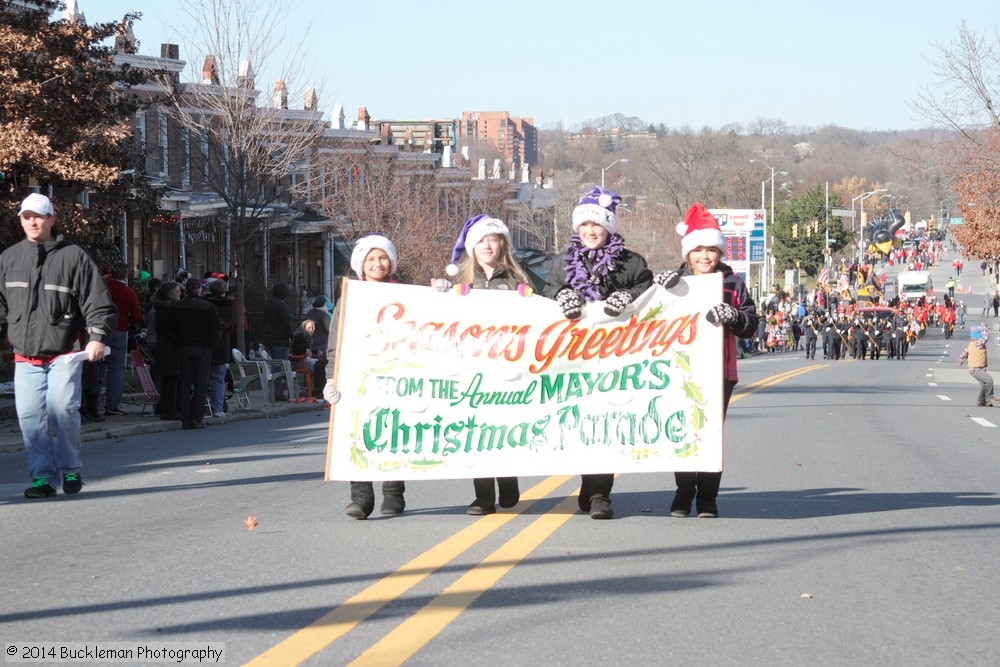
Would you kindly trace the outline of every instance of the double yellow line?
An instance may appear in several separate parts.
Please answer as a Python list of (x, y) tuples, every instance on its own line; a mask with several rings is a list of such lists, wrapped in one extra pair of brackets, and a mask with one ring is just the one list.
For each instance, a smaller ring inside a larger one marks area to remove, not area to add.
[(816, 370), (827, 367), (829, 364), (814, 364), (811, 365), (799, 367), (787, 372), (769, 376), (740, 388), (733, 393), (730, 402), (738, 400), (744, 397), (798, 376)]
[[(283, 667), (300, 664), (336, 641), (365, 620), (476, 545), (570, 481), (576, 476), (551, 476), (523, 493), (516, 511), (485, 516), (421, 554), (398, 569), (347, 600), (339, 606), (246, 664), (256, 667), (279, 665)], [(358, 667), (367, 666), (400, 665), (422, 648), (525, 557), (537, 548), (578, 511), (577, 489), (510, 539), (418, 611), (373, 645), (350, 664)], [(799, 368), (754, 382), (732, 396), (733, 401), (806, 373), (826, 366), (818, 364)]]
[[(572, 476), (551, 476), (523, 493), (515, 512), (485, 516), (433, 547), (248, 663), (253, 666), (278, 665), (285, 667), (301, 663), (341, 637), (369, 617), (502, 527), (570, 480)], [(352, 665), (378, 665), (401, 664), (416, 652), (505, 574), (553, 533), (577, 511), (576, 492), (534, 521), (457, 581), (436, 598), (360, 656)]]

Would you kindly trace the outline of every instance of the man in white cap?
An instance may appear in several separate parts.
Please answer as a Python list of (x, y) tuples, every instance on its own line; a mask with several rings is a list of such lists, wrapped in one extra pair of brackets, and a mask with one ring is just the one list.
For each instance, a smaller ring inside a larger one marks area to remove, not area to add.
[(67, 494), (77, 494), (82, 487), (80, 449), (81, 362), (67, 362), (66, 356), (82, 338), (87, 361), (97, 361), (104, 357), (106, 340), (116, 328), (117, 312), (98, 267), (82, 248), (67, 241), (54, 225), (56, 216), (51, 200), (34, 192), (24, 199), (19, 210), (19, 220), (27, 238), (0, 254), (0, 331), (10, 342), (15, 354), (15, 403), (24, 442), (31, 485), (25, 492), (25, 498), (44, 498), (54, 496), (60, 483)]

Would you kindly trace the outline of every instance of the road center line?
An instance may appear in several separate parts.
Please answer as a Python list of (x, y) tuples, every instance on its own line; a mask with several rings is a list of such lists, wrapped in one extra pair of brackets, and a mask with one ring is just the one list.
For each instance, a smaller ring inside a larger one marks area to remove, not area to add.
[[(480, 519), (416, 557), (398, 569), (347, 600), (342, 604), (246, 664), (287, 666), (300, 664), (338, 639), (369, 617), (463, 553), (530, 508), (538, 501), (571, 479), (571, 476), (553, 476), (543, 480), (522, 494), (516, 512), (489, 515)], [(575, 504), (575, 496), (570, 496)]]
[(988, 420), (984, 418), (976, 417), (972, 417), (971, 420), (976, 423), (982, 426), (990, 428), (995, 428), (997, 424), (994, 424)]
[[(247, 663), (252, 666), (275, 665), (285, 666), (298, 665), (315, 655), (441, 568), (515, 518), (570, 480), (573, 476), (552, 476), (540, 482), (523, 494), (515, 512), (485, 516), (416, 557), (398, 569), (347, 600), (323, 616)], [(358, 657), (356, 664), (399, 664), (421, 648), (505, 574), (576, 513), (577, 495), (573, 493), (536, 520), (462, 577), (426, 606)], [(816, 364), (795, 369), (756, 381), (731, 397), (734, 401), (805, 373), (828, 367), (829, 364)], [(408, 632), (415, 637), (406, 638), (400, 628), (421, 627), (421, 632)], [(439, 628), (432, 634), (427, 628)]]
[(576, 496), (569, 496), (509, 540), (416, 613), (412, 615), (351, 663), (349, 667), (377, 667), (401, 665), (439, 634), (477, 599), (491, 588), (507, 573), (540, 545), (577, 512)]

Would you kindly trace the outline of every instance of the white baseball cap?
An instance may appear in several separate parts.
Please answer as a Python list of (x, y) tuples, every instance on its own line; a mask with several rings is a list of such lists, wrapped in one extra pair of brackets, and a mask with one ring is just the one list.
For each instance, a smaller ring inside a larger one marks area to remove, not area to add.
[(18, 215), (21, 215), (28, 211), (47, 216), (54, 215), (54, 208), (49, 198), (38, 193), (32, 193), (22, 201)]

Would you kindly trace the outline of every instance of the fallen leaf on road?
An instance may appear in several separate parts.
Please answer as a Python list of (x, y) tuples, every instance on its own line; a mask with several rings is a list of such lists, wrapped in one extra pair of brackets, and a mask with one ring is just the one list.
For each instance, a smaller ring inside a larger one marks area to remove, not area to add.
[(246, 526), (249, 531), (253, 531), (258, 524), (258, 520), (256, 516), (252, 515), (246, 518), (244, 522)]

